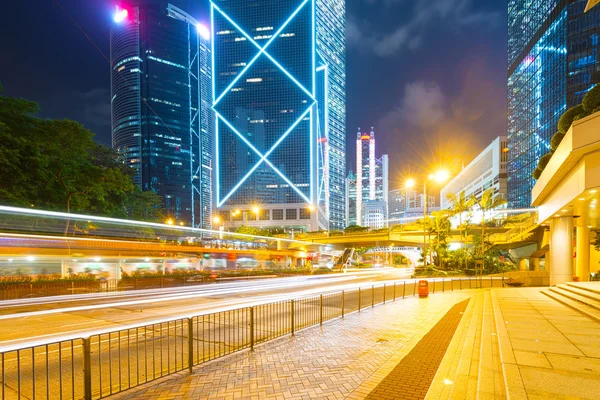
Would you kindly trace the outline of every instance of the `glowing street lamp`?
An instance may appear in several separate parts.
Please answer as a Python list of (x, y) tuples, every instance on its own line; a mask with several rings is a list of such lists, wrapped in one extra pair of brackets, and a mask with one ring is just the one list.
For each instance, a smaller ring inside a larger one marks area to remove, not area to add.
[(252, 208), (252, 212), (256, 215), (257, 215), (257, 217), (260, 212), (260, 208), (257, 206), (253, 206)]
[(128, 11), (125, 9), (119, 9), (118, 5), (116, 8), (116, 12), (114, 13), (113, 18), (114, 22), (119, 24), (123, 22), (127, 19), (128, 15)]
[(314, 211), (316, 208), (313, 204), (309, 204), (308, 207), (307, 207), (310, 212)]
[(170, 225), (174, 225), (174, 223), (173, 219), (170, 218), (166, 220), (166, 224)]

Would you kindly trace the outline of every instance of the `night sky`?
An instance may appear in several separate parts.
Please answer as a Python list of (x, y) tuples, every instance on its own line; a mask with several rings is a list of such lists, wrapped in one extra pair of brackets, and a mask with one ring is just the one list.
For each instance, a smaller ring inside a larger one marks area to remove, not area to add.
[[(496, 137), (506, 133), (506, 0), (347, 0), (347, 140), (348, 168), (354, 169), (356, 128), (376, 128), (378, 155), (384, 152), (390, 154), (390, 188), (398, 187), (406, 176), (423, 173), (439, 165), (449, 166), (455, 173)], [(20, 0), (3, 3), (3, 17), (0, 26), (0, 79), (7, 95), (26, 98), (40, 103), (42, 117), (75, 119), (94, 132), (99, 142), (110, 146), (110, 104), (109, 49), (109, 33), (115, 2), (110, 0)], [(208, 0), (171, 0), (173, 4), (208, 22)]]

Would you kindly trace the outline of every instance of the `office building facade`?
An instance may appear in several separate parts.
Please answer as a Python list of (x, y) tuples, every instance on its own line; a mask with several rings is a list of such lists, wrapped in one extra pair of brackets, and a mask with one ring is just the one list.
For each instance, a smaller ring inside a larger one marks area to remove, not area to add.
[(600, 8), (596, 7), (584, 14), (587, 0), (534, 0), (509, 0), (508, 5), (508, 157), (507, 167), (508, 208), (529, 208), (534, 180), (531, 175), (540, 157), (550, 151), (550, 139), (556, 131), (558, 119), (565, 110), (580, 103), (586, 92), (600, 81), (600, 74), (598, 61), (600, 29)]
[[(216, 116), (215, 202), (228, 230), (244, 224), (265, 228), (316, 230), (339, 226), (345, 217), (344, 135), (345, 127), (345, 84), (344, 1), (294, 0), (286, 1), (260, 0), (252, 3), (240, 0), (212, 0), (211, 5), (213, 47), (214, 93), (212, 106)], [(253, 210), (261, 210), (255, 219)], [(234, 213), (245, 218), (233, 218)]]
[(346, 194), (345, 198), (346, 210), (346, 226), (357, 225), (357, 211), (356, 207), (357, 193), (357, 184), (356, 186), (357, 178), (356, 176), (351, 170), (346, 178), (345, 187)]
[[(382, 211), (383, 215), (383, 220), (387, 220), (387, 208), (389, 192), (388, 176), (389, 168), (388, 156), (384, 154), (379, 158), (376, 157), (376, 145), (374, 128), (371, 128), (370, 132), (361, 132), (360, 127), (357, 132), (356, 151), (357, 172), (356, 175), (356, 206), (357, 224), (368, 226), (364, 217), (367, 203), (376, 201), (385, 204), (385, 211)], [(373, 210), (382, 210), (381, 206), (377, 205), (369, 208), (371, 214), (376, 211)], [(376, 219), (371, 215), (370, 220), (371, 221)]]
[(212, 185), (211, 181), (213, 126), (211, 104), (211, 63), (209, 30), (182, 10), (160, 1), (144, 1), (116, 11), (114, 24), (111, 30), (111, 102), (113, 147), (121, 154), (126, 165), (133, 169), (134, 181), (143, 191), (153, 191), (161, 196), (167, 215), (178, 224), (206, 228), (211, 228), (212, 198)]
[(449, 195), (458, 195), (464, 191), (466, 198), (476, 197), (480, 199), (483, 193), (490, 188), (494, 188), (494, 196), (505, 200), (507, 196), (507, 176), (506, 169), (508, 158), (507, 136), (503, 136), (497, 138), (489, 145), (472, 161), (466, 166), (450, 181), (441, 189), (440, 195), (441, 209), (451, 209), (453, 205), (448, 198)]

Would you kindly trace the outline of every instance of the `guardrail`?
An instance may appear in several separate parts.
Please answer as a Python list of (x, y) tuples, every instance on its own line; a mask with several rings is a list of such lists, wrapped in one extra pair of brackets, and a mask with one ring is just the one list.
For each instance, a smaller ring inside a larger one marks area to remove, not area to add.
[[(253, 350), (256, 345), (305, 329), (348, 314), (417, 294), (417, 279), (357, 288), (353, 290), (326, 293), (225, 311), (124, 328), (120, 330), (105, 332), (82, 338), (77, 338), (27, 347), (0, 349), (0, 399), (100, 399), (177, 372), (189, 370), (198, 365), (246, 349)], [(431, 293), (482, 287), (504, 286), (502, 278), (473, 278), (429, 279)]]

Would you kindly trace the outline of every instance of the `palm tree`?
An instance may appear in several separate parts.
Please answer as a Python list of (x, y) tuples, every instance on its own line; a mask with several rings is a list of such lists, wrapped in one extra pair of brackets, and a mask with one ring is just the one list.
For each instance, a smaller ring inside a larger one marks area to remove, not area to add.
[[(462, 214), (465, 212), (470, 211), (474, 204), (476, 200), (473, 198), (468, 198), (465, 196), (465, 192), (463, 189), (458, 195), (454, 194), (450, 194), (447, 196), (448, 200), (452, 203), (452, 211), (454, 215), (458, 215), (459, 219), (459, 224), (460, 248), (462, 251), (463, 245), (463, 233)], [(462, 259), (461, 262), (462, 265)]]
[[(480, 199), (477, 199), (474, 195), (472, 198), (474, 204), (478, 205), (482, 212), (481, 227), (481, 248), (482, 262), (484, 262), (485, 246), (485, 220), (486, 212), (497, 208), (505, 204), (507, 200), (495, 196), (495, 188), (488, 188), (482, 195)], [(482, 271), (484, 267), (482, 264)]]
[(435, 242), (433, 248), (435, 252), (440, 263), (440, 268), (442, 265), (442, 256), (447, 248), (447, 239), (450, 229), (450, 221), (451, 211), (447, 210), (443, 210), (439, 211), (435, 211), (431, 213), (432, 218), (431, 223), (430, 232), (435, 235)]

